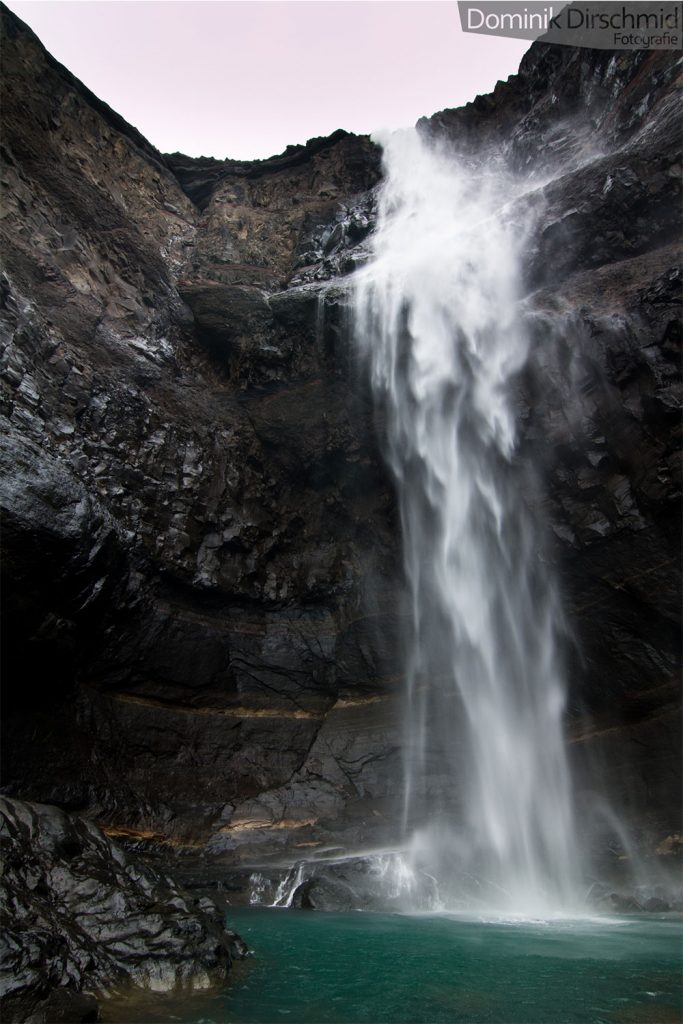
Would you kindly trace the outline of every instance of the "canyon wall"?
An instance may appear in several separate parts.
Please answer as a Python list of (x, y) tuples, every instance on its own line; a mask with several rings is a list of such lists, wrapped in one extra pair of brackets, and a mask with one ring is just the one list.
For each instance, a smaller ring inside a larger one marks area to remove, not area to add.
[[(382, 429), (349, 337), (346, 298), (349, 275), (366, 258), (381, 170), (380, 153), (370, 140), (340, 131), (265, 161), (244, 162), (161, 154), (50, 57), (33, 34), (3, 7), (2, 464), (4, 631), (4, 787), (8, 794), (82, 813), (131, 845), (213, 863), (240, 863), (333, 848), (352, 849), (392, 840), (400, 774), (402, 639), (407, 629), (395, 498), (376, 441)], [(528, 231), (525, 308), (535, 337), (531, 359), (518, 385), (522, 454), (534, 459), (544, 478), (543, 508), (566, 605), (570, 735), (582, 799), (588, 804), (598, 769), (644, 851), (666, 856), (679, 829), (680, 404), (680, 273), (676, 266), (680, 168), (675, 55), (662, 52), (612, 53), (535, 44), (515, 77), (463, 109), (439, 113), (419, 125), (466, 160), (526, 177), (528, 189), (516, 202), (521, 230)]]

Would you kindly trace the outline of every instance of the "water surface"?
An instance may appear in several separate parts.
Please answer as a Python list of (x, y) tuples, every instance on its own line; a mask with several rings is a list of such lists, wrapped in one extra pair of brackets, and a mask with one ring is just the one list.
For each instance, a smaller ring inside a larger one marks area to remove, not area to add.
[(444, 916), (413, 916), (366, 913), (332, 914), (275, 909), (230, 909), (229, 922), (254, 949), (254, 956), (235, 967), (229, 987), (217, 996), (197, 996), (184, 1004), (158, 997), (152, 1005), (106, 1014), (105, 1020), (181, 1021), (190, 1024), (362, 1024), (650, 1024), (678, 1024), (683, 1018), (681, 982), (681, 919), (649, 917), (557, 922), (484, 922)]

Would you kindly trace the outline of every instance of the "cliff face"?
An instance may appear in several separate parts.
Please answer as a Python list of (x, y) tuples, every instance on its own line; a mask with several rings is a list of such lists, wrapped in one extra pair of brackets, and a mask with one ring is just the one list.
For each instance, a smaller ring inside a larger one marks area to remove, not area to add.
[[(295, 855), (326, 844), (354, 846), (390, 836), (399, 769), (402, 617), (399, 539), (393, 495), (378, 451), (370, 397), (344, 327), (344, 276), (362, 260), (380, 174), (379, 154), (369, 140), (340, 133), (254, 164), (161, 155), (49, 57), (28, 29), (4, 9), (3, 254), (3, 476), (5, 607), (5, 785), (11, 793), (93, 815), (109, 832), (182, 852), (252, 858), (284, 848)], [(494, 160), (527, 176), (536, 189), (518, 201), (521, 220), (535, 224), (528, 248), (528, 307), (538, 342), (519, 391), (526, 447), (547, 476), (546, 503), (575, 643), (570, 646), (575, 746), (580, 768), (603, 756), (618, 799), (627, 790), (650, 849), (675, 830), (678, 805), (676, 702), (679, 481), (676, 477), (679, 277), (675, 265), (674, 193), (680, 168), (676, 143), (674, 66), (670, 54), (615, 54), (533, 45), (516, 78), (460, 111), (445, 111), (421, 125), (473, 160)]]
[[(295, 827), (320, 817), (319, 802), (337, 811), (345, 804), (338, 782), (349, 786), (380, 753), (371, 719), (347, 723), (384, 684), (374, 624), (396, 616), (387, 581), (395, 570), (392, 502), (374, 448), (367, 398), (349, 383), (355, 368), (340, 344), (339, 311), (332, 308), (320, 330), (316, 292), (282, 292), (299, 259), (337, 214), (340, 201), (377, 181), (378, 156), (368, 141), (340, 135), (252, 173), (226, 163), (202, 211), (185, 194), (164, 159), (106, 114), (47, 57), (35, 38), (5, 12), (4, 188), (8, 211), (3, 221), (6, 414), (4, 453), (6, 641), (6, 783), (13, 792), (96, 814), (113, 831), (152, 831), (158, 838), (199, 842), (229, 825), (240, 801), (284, 785), (305, 768), (302, 789), (321, 787), (325, 797), (302, 795), (303, 809), (274, 805), (272, 816)], [(332, 781), (320, 775), (316, 743), (335, 769)], [(374, 612), (362, 593), (376, 575)], [(378, 800), (388, 782), (375, 780)]]

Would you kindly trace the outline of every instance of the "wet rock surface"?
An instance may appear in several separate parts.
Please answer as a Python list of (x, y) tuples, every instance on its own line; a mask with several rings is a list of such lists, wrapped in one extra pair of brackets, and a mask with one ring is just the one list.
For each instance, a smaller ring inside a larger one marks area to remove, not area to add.
[[(230, 828), (240, 802), (280, 788), (302, 772), (322, 725), (339, 700), (362, 716), (363, 700), (390, 686), (395, 664), (380, 665), (382, 622), (396, 629), (393, 501), (372, 434), (372, 409), (341, 337), (339, 301), (332, 296), (321, 319), (317, 294), (305, 289), (278, 291), (304, 222), (324, 220), (337, 206), (336, 193), (367, 187), (378, 169), (362, 155), (372, 145), (344, 134), (249, 179), (238, 173), (244, 223), (234, 229), (235, 202), (217, 194), (202, 212), (192, 204), (160, 155), (149, 162), (127, 132), (115, 132), (13, 17), (6, 13), (5, 79), (14, 83), (4, 101), (5, 185), (3, 320), (5, 513), (6, 675), (17, 683), (5, 688), (5, 781), (10, 792), (92, 812), (112, 834), (192, 854), (201, 843), (264, 835)], [(288, 822), (319, 819), (315, 791), (321, 785), (330, 806), (339, 807), (337, 763), (325, 747), (312, 767), (307, 812), (272, 806), (274, 833), (283, 838), (293, 833)], [(377, 769), (375, 787), (386, 789)]]
[(3, 923), (0, 959), (0, 1005), (4, 1022), (98, 1021), (98, 996), (139, 988), (155, 992), (188, 993), (224, 983), (233, 958), (243, 956), (246, 948), (235, 934), (225, 930), (219, 909), (207, 898), (194, 899), (163, 875), (133, 861), (92, 823), (48, 806), (4, 799), (0, 800), (0, 841), (3, 864), (0, 885)]
[[(378, 149), (367, 139), (341, 133), (254, 163), (160, 155), (52, 60), (19, 21), (4, 10), (4, 100), (2, 362), (5, 653), (3, 776), (8, 793), (91, 814), (112, 836), (199, 879), (271, 857), (296, 859), (331, 845), (354, 850), (390, 839), (398, 795), (402, 646), (407, 635), (395, 501), (378, 446), (382, 425), (346, 330), (348, 275), (366, 260), (380, 174)], [(518, 383), (522, 454), (531, 455), (543, 478), (541, 517), (551, 525), (546, 556), (559, 566), (567, 612), (571, 731), (582, 802), (589, 803), (596, 762), (603, 765), (616, 805), (628, 808), (638, 844), (651, 850), (681, 827), (677, 665), (680, 647), (679, 278), (675, 217), (679, 159), (674, 60), (666, 53), (615, 54), (534, 44), (518, 75), (460, 111), (443, 111), (420, 125), (471, 162), (523, 176), (528, 185), (511, 209), (528, 235), (524, 307), (534, 339), (529, 365)]]
[(335, 912), (361, 909), (388, 912), (404, 909), (406, 897), (412, 900), (412, 905), (426, 909), (434, 909), (437, 902), (437, 892), (434, 879), (424, 874), (415, 874), (411, 879), (411, 890), (409, 895), (400, 878), (393, 869), (391, 853), (375, 858), (347, 858), (317, 865), (306, 865), (307, 879), (293, 891), (291, 905), (302, 909)]

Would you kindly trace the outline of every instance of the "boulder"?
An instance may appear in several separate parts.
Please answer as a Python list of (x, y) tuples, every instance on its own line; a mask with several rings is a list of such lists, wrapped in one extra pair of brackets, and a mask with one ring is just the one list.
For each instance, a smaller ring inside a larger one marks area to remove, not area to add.
[(244, 955), (245, 947), (239, 937), (225, 929), (216, 905), (206, 898), (196, 900), (152, 868), (137, 864), (91, 822), (65, 813), (54, 807), (0, 798), (0, 843), (3, 863), (0, 890), (3, 924), (0, 951), (0, 1005), (4, 1022), (98, 1021), (97, 996), (133, 988), (156, 992), (188, 993), (224, 984), (233, 959)]

